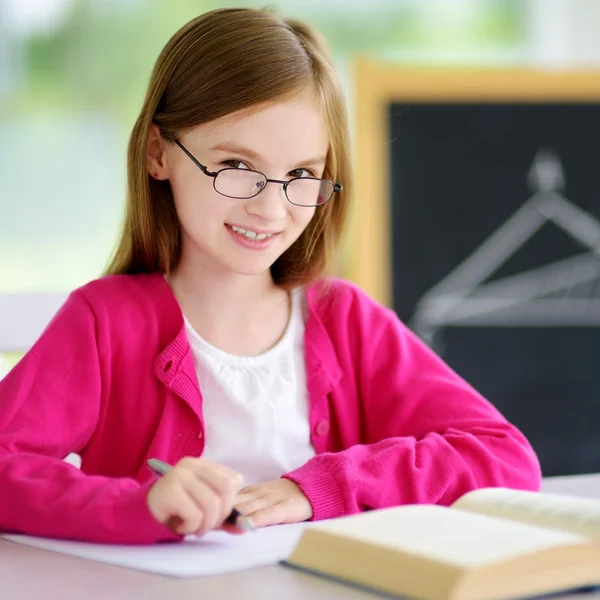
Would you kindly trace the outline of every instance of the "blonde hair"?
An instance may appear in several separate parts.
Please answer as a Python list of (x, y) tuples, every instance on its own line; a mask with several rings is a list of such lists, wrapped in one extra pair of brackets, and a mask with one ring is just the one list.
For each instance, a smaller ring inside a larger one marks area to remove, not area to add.
[(168, 273), (177, 266), (181, 255), (181, 234), (169, 182), (156, 180), (147, 173), (146, 152), (151, 123), (156, 123), (164, 140), (173, 141), (184, 130), (251, 106), (284, 98), (307, 89), (313, 92), (321, 109), (330, 141), (324, 177), (342, 183), (344, 189), (318, 209), (300, 238), (270, 267), (274, 281), (287, 289), (310, 282), (322, 274), (331, 262), (339, 241), (347, 214), (351, 172), (345, 103), (325, 42), (311, 26), (296, 20), (280, 18), (270, 10), (242, 9), (219, 9), (197, 17), (184, 26), (169, 40), (156, 61), (140, 114), (133, 128), (128, 146), (127, 175), (128, 192), (125, 222), (115, 253), (107, 269), (107, 274), (160, 272)]

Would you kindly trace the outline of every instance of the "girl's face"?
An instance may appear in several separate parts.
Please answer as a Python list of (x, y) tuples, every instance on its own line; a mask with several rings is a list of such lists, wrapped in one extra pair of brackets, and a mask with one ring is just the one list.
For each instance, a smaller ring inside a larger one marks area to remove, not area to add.
[[(315, 207), (295, 206), (288, 201), (281, 184), (268, 183), (257, 196), (249, 199), (235, 199), (223, 196), (213, 188), (214, 179), (203, 172), (177, 144), (169, 144), (165, 151), (164, 163), (171, 186), (182, 231), (182, 262), (191, 260), (191, 265), (203, 265), (213, 271), (251, 275), (266, 273), (276, 259), (297, 240), (315, 213)], [(306, 95), (235, 113), (196, 127), (181, 136), (180, 143), (212, 173), (224, 168), (251, 169), (262, 172), (268, 179), (287, 180), (297, 177), (322, 177), (329, 143), (321, 114), (310, 96)]]

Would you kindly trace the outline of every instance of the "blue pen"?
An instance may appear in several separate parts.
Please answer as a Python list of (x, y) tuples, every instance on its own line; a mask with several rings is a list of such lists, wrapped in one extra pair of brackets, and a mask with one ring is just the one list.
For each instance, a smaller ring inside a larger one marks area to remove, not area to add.
[[(227, 523), (241, 529), (248, 531), (254, 530), (254, 527), (250, 518), (240, 513), (237, 509), (233, 508), (231, 512), (225, 521)], [(164, 475), (172, 469), (172, 466), (160, 459), (152, 458), (146, 461), (146, 463), (151, 472), (159, 477)]]

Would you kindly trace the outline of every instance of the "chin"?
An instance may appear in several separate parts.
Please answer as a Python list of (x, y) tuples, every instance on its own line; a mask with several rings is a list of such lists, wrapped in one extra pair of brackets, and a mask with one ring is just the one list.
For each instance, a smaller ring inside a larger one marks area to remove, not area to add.
[(223, 252), (218, 257), (222, 265), (232, 272), (242, 275), (251, 276), (261, 275), (268, 271), (279, 257), (286, 251), (288, 245), (282, 244), (278, 244), (267, 251), (259, 252), (251, 250), (235, 248), (233, 252)]

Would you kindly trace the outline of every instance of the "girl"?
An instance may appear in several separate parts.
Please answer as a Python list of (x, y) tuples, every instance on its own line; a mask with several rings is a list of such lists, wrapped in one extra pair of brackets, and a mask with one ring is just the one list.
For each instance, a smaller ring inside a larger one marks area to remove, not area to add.
[[(450, 503), (469, 490), (486, 485), (536, 489), (541, 485), (539, 464), (525, 437), (424, 345), (394, 315), (347, 282), (320, 278), (331, 258), (346, 216), (351, 176), (344, 102), (324, 42), (310, 26), (260, 10), (224, 9), (197, 17), (175, 34), (159, 56), (129, 145), (127, 215), (120, 242), (106, 276), (73, 292), (32, 349), (0, 384), (0, 530), (100, 542), (153, 543), (221, 527), (234, 506), (259, 526), (336, 517), (370, 509), (410, 503)], [(157, 480), (145, 465), (153, 457), (176, 465), (166, 476)], [(81, 471), (61, 459), (72, 451), (82, 455)]]

